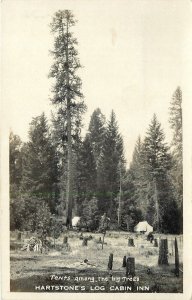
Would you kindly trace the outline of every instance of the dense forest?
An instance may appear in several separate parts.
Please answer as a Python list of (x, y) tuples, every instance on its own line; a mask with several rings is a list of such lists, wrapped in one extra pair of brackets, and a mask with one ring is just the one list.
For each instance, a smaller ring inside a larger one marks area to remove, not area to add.
[(58, 11), (54, 16), (51, 25), (51, 31), (54, 37), (54, 43), (52, 53), (53, 61), (49, 76), (53, 83), (51, 100), (53, 108), (51, 120), (46, 117), (45, 112), (33, 118), (29, 125), (28, 142), (24, 142), (11, 131), (10, 136), (10, 224), (11, 230), (21, 230), (36, 231), (43, 228), (51, 232), (53, 226), (58, 223), (58, 230), (62, 230), (63, 224), (70, 228), (72, 216), (81, 216), (81, 226), (91, 231), (98, 230), (100, 217), (105, 211), (110, 220), (110, 228), (133, 231), (134, 226), (140, 221), (147, 220), (157, 232), (170, 233), (182, 233), (183, 204), (182, 151), (182, 92), (180, 87), (176, 87), (170, 100), (169, 122), (172, 129), (172, 141), (169, 146), (165, 140), (165, 134), (156, 114), (152, 116), (144, 137), (138, 137), (130, 165), (127, 166), (123, 141), (114, 110), (107, 121), (100, 108), (95, 109), (92, 114), (86, 134), (83, 138), (81, 131), (82, 127), (83, 115), (86, 110), (86, 102), (82, 93), (82, 83), (77, 71), (81, 68), (77, 49), (78, 43), (72, 32), (72, 28), (76, 22), (73, 15), (70, 11)]

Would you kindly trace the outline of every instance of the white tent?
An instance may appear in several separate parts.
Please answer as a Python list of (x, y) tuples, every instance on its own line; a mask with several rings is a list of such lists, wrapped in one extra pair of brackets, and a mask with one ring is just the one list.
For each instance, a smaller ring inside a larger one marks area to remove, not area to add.
[(73, 216), (72, 223), (73, 228), (74, 227), (78, 226), (78, 222), (80, 221), (80, 217), (79, 216), (75, 216), (74, 218)]
[(153, 227), (150, 225), (149, 225), (147, 221), (141, 221), (143, 222), (139, 222), (134, 228), (134, 231), (137, 232), (144, 232), (146, 233), (153, 232)]

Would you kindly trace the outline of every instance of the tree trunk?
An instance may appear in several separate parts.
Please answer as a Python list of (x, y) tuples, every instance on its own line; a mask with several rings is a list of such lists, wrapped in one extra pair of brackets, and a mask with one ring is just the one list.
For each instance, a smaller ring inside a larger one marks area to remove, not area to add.
[(135, 276), (135, 258), (133, 257), (129, 257), (127, 258), (126, 269), (126, 276), (132, 275), (130, 276)]
[[(68, 40), (67, 38), (66, 57), (67, 85), (67, 179), (66, 198), (66, 226), (69, 228), (73, 227), (72, 226), (72, 146), (71, 127), (71, 120), (70, 109), (71, 109), (70, 105), (71, 103), (69, 93), (69, 73), (68, 54)], [(67, 37), (68, 35), (68, 21), (67, 23)]]
[(178, 247), (177, 240), (175, 237), (175, 274), (178, 278), (179, 276), (179, 258)]
[(68, 238), (69, 237), (65, 236), (64, 235), (63, 244), (67, 244), (68, 242)]
[(102, 248), (103, 251), (104, 240), (105, 236), (105, 233), (103, 233)]
[(122, 191), (121, 178), (121, 161), (119, 165), (120, 169), (120, 173), (119, 171), (120, 175), (120, 179), (119, 184), (120, 184), (119, 189), (119, 196), (118, 211), (118, 226), (120, 229), (121, 221), (121, 195)]
[(167, 239), (162, 239), (161, 241), (160, 239), (159, 252), (158, 265), (168, 265), (168, 244)]
[(22, 234), (20, 233), (22, 232), (18, 232), (17, 239), (19, 241), (21, 241)]
[(154, 239), (154, 247), (158, 247), (158, 243), (157, 239)]
[(123, 262), (122, 267), (126, 267), (126, 256), (123, 257)]
[(134, 239), (133, 238), (129, 238), (128, 241), (128, 246), (130, 247), (134, 247), (135, 246), (134, 243)]
[(113, 264), (113, 254), (111, 253), (109, 257), (108, 268), (108, 270), (112, 270)]
[(154, 179), (155, 187), (155, 196), (154, 194), (155, 198), (155, 205), (156, 211), (157, 225), (157, 232), (161, 231), (160, 230), (160, 219), (159, 208), (158, 193), (157, 187), (156, 178)]

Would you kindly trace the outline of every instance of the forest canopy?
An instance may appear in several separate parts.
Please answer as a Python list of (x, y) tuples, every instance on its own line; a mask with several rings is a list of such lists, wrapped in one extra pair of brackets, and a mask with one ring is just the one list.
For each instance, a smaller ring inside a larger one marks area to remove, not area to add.
[(40, 227), (50, 231), (53, 218), (62, 220), (67, 227), (71, 229), (73, 216), (81, 216), (81, 226), (91, 231), (98, 230), (100, 217), (105, 213), (110, 219), (110, 228), (133, 231), (134, 227), (139, 221), (146, 220), (152, 225), (157, 232), (168, 233), (182, 233), (183, 197), (182, 136), (182, 92), (180, 87), (176, 88), (170, 101), (169, 120), (172, 131), (172, 141), (170, 145), (166, 143), (165, 133), (158, 119), (158, 111), (154, 113), (143, 137), (138, 136), (130, 165), (126, 165), (125, 149), (123, 137), (119, 129), (116, 115), (112, 108), (108, 121), (98, 106), (92, 113), (87, 131), (83, 138), (81, 132), (84, 113), (86, 109), (86, 100), (83, 95), (81, 78), (79, 76), (79, 70), (81, 66), (78, 53), (78, 42), (74, 35), (73, 31), (76, 21), (71, 11), (65, 10), (56, 12), (50, 25), (54, 40), (51, 52), (53, 61), (49, 75), (53, 80), (51, 103), (54, 109), (51, 120), (46, 117), (45, 113), (34, 117), (29, 124), (28, 142), (24, 142), (11, 131), (10, 136), (10, 211), (11, 229), (37, 231)]

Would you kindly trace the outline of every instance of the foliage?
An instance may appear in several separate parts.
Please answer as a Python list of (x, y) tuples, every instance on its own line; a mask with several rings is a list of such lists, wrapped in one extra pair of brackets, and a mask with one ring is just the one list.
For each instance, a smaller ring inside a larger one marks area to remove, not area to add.
[(177, 203), (181, 213), (182, 215), (183, 207), (183, 164), (182, 157), (183, 147), (182, 126), (182, 92), (180, 87), (178, 87), (174, 93), (172, 99), (170, 107), (170, 119), (169, 119), (173, 134), (172, 142), (173, 166), (171, 173), (173, 183), (176, 191)]
[(22, 147), (22, 142), (19, 136), (16, 135), (12, 132), (11, 131), (9, 138), (9, 164), (10, 184), (10, 197), (13, 199), (17, 198), (19, 193), (20, 185), (22, 177), (22, 155), (21, 151)]
[(83, 210), (82, 219), (82, 223), (86, 224), (87, 229), (91, 230), (92, 231), (97, 229), (99, 225), (99, 216), (98, 205), (98, 201), (96, 197), (93, 197), (89, 200), (86, 199), (83, 203)]
[(124, 157), (123, 140), (118, 130), (118, 127), (115, 115), (116, 114), (112, 111), (105, 133), (102, 150), (101, 157), (99, 161), (98, 170), (98, 189), (100, 193), (99, 206), (100, 211), (108, 211), (110, 217), (113, 222), (117, 219), (117, 205), (116, 200), (119, 192), (120, 176), (120, 172), (119, 168), (120, 164), (122, 173), (124, 172)]
[(106, 130), (105, 126), (106, 120), (105, 122), (105, 117), (102, 113), (100, 109), (101, 108), (97, 108), (93, 113), (91, 116), (90, 122), (89, 124), (88, 133), (91, 145), (92, 145), (94, 158), (95, 160), (96, 168), (98, 167), (99, 161), (102, 151), (103, 146), (103, 142)]
[(23, 168), (21, 186), (21, 191), (23, 196), (25, 195), (28, 197), (34, 197), (40, 199), (46, 200), (51, 210), (54, 211), (54, 202), (57, 201), (58, 192), (57, 183), (57, 159), (54, 148), (51, 141), (51, 137), (49, 131), (46, 118), (44, 114), (34, 118), (30, 124), (29, 135), (29, 141), (24, 145), (23, 152)]
[(54, 79), (54, 82), (52, 92), (52, 102), (56, 107), (57, 111), (56, 112), (55, 124), (57, 127), (55, 132), (58, 134), (57, 139), (60, 143), (60, 146), (64, 151), (66, 147), (67, 161), (67, 178), (65, 182), (66, 184), (66, 204), (67, 226), (71, 227), (72, 226), (73, 186), (72, 188), (74, 175), (72, 168), (72, 159), (73, 161), (72, 147), (73, 139), (76, 139), (80, 135), (81, 121), (81, 117), (86, 108), (83, 100), (83, 96), (81, 92), (81, 80), (78, 75), (78, 71), (81, 66), (78, 57), (78, 52), (76, 48), (77, 42), (73, 35), (72, 28), (76, 22), (72, 12), (68, 10), (59, 10), (54, 16), (51, 25), (51, 30), (54, 36), (54, 48), (51, 52), (54, 62), (51, 68), (49, 76)]

